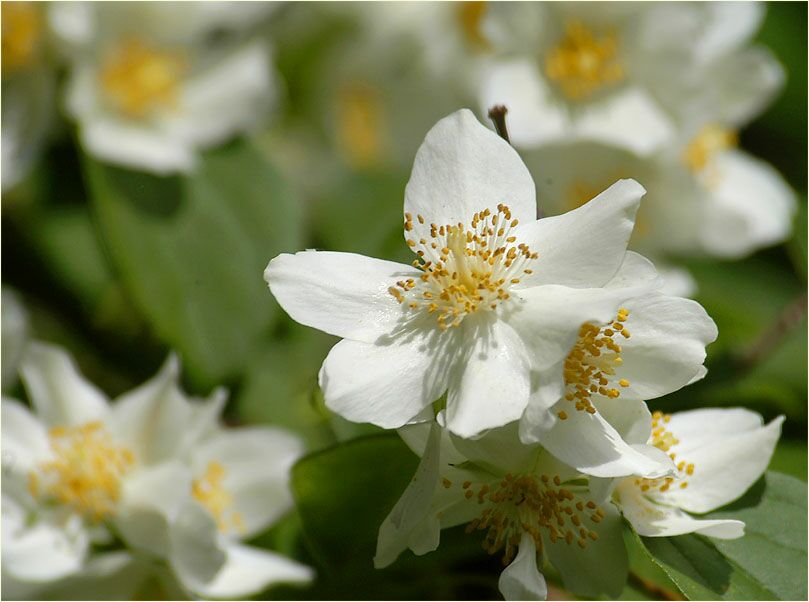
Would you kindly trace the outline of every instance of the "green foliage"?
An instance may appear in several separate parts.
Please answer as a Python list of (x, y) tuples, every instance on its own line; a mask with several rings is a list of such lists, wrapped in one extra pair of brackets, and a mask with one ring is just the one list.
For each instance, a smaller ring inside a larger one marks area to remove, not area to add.
[(708, 514), (709, 518), (735, 518), (745, 522), (745, 536), (737, 540), (719, 540), (690, 535), (666, 538), (640, 538), (641, 544), (653, 559), (688, 598), (703, 600), (790, 600), (807, 599), (807, 543), (806, 484), (786, 475), (769, 472), (740, 499), (719, 511)]
[(188, 177), (158, 177), (107, 166), (88, 159), (85, 167), (98, 222), (111, 257), (134, 302), (160, 338), (180, 351), (189, 374), (199, 387), (210, 387), (238, 374), (268, 330), (278, 310), (263, 281), (262, 272), (269, 258), (283, 250), (294, 250), (300, 246), (299, 206), (275, 171), (246, 142), (237, 142), (206, 154), (197, 170)]

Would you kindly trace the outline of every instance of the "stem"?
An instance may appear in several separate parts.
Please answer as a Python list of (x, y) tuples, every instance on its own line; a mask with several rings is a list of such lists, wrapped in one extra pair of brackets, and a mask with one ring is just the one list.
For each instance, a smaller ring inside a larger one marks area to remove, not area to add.
[(488, 116), (493, 122), (499, 136), (509, 143), (510, 141), (506, 124), (506, 119), (505, 119), (508, 109), (503, 105), (495, 105), (489, 109)]
[(682, 595), (664, 588), (649, 580), (645, 579), (633, 572), (629, 572), (629, 582), (636, 587), (649, 593), (654, 599), (678, 601), (686, 599)]
[(742, 368), (749, 370), (764, 360), (807, 315), (807, 293), (802, 293), (785, 307), (776, 319), (741, 356), (740, 361)]

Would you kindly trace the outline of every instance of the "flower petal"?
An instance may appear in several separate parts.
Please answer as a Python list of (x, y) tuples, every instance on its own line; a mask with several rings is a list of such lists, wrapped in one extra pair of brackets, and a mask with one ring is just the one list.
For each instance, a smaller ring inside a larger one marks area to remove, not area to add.
[[(729, 151), (716, 157), (714, 164), (706, 175), (709, 179), (702, 232), (702, 241), (706, 249), (718, 256), (736, 258), (745, 255), (757, 248), (779, 242), (787, 238), (792, 228), (792, 219), (796, 206), (795, 195), (778, 172), (766, 163), (740, 151)], [(711, 180), (713, 173), (720, 174)]]
[(221, 545), (217, 525), (212, 515), (196, 501), (189, 499), (173, 521), (169, 530), (170, 548), (170, 562), (177, 576), (184, 586), (193, 591), (202, 585), (214, 579), (225, 563), (226, 554)]
[(745, 408), (701, 408), (694, 410), (677, 412), (670, 415), (669, 421), (666, 425), (667, 430), (671, 431), (680, 441), (678, 449), (685, 450), (691, 447), (698, 447), (714, 441), (718, 436), (729, 436), (762, 428), (763, 422), (761, 415)]
[[(413, 216), (413, 231), (416, 237), (429, 237), (431, 223), (441, 225), (470, 224), (474, 213), (488, 208), (496, 214), (498, 204), (505, 203), (511, 210), (513, 217), (524, 223), (535, 220), (537, 214), (534, 182), (516, 151), (504, 140), (480, 123), (470, 110), (462, 109), (439, 121), (428, 133), (416, 155), (410, 179), (405, 190), (404, 212)], [(422, 224), (415, 218), (421, 214), (426, 222)]]
[(474, 437), (486, 430), (502, 426), (520, 418), (527, 404), (530, 390), (530, 373), (529, 354), (522, 340), (510, 326), (500, 321), (494, 321), (488, 327), (484, 326), (485, 333), (469, 330), (465, 334), (473, 338), (469, 343), (471, 352), (465, 362), (460, 382), (450, 383), (446, 411), (447, 428), (453, 433), (461, 437)]
[[(555, 420), (550, 425), (546, 422), (535, 426), (530, 430), (523, 432), (523, 440), (537, 441), (546, 449), (560, 460), (583, 473), (598, 477), (609, 477), (635, 475), (652, 478), (666, 475), (674, 468), (670, 461), (664, 462), (648, 457), (629, 445), (599, 412), (592, 414), (574, 409), (572, 401), (562, 400), (552, 410)], [(562, 410), (566, 411), (566, 419), (562, 420), (555, 415)]]
[[(374, 563), (375, 569), (383, 568), (393, 563), (402, 552), (409, 547), (412, 532), (427, 517), (438, 484), (441, 449), (441, 429), (437, 424), (432, 423), (427, 444), (416, 472), (399, 500), (380, 526)], [(435, 524), (432, 531), (440, 531), (440, 525)], [(434, 536), (436, 548), (438, 543), (438, 536), (436, 532)], [(429, 551), (425, 549), (422, 553)]]
[(51, 456), (50, 442), (45, 427), (31, 413), (26, 406), (15, 400), (3, 397), (2, 402), (2, 415), (0, 422), (2, 429), (2, 465), (5, 476), (6, 471), (18, 474), (26, 474), (35, 466)]
[(615, 275), (624, 260), (627, 244), (633, 229), (635, 216), (645, 189), (633, 180), (620, 180), (584, 205), (562, 215), (545, 218), (521, 226), (515, 231), (515, 236), (539, 254), (533, 274), (521, 277), (520, 289), (545, 284), (555, 284), (581, 288), (603, 286)]
[(732, 539), (740, 537), (744, 534), (744, 523), (737, 520), (696, 520), (678, 508), (655, 503), (643, 495), (639, 488), (627, 479), (616, 489), (622, 513), (639, 535), (649, 537), (666, 537), (694, 533), (722, 539)]
[[(572, 545), (567, 545), (564, 539), (560, 539), (555, 543), (547, 542), (546, 549), (551, 563), (559, 570), (566, 588), (578, 595), (590, 598), (606, 595), (616, 598), (625, 585), (628, 571), (628, 563), (622, 530), (622, 522), (616, 508), (609, 502), (599, 505), (604, 513), (604, 518), (596, 524), (585, 518), (582, 522), (599, 536), (596, 541), (587, 540), (585, 549), (581, 549), (575, 541)], [(586, 499), (576, 496), (573, 501), (577, 499), (587, 503)]]
[(518, 553), (515, 559), (503, 570), (498, 581), (498, 587), (505, 600), (547, 600), (547, 585), (544, 578), (537, 565), (537, 551), (533, 540), (527, 533), (523, 533), (520, 540)]
[(177, 516), (191, 493), (192, 487), (192, 474), (185, 465), (177, 461), (162, 463), (150, 468), (140, 469), (125, 478), (119, 508), (114, 520), (117, 530), (129, 546), (143, 550), (159, 558), (168, 557), (170, 545), (169, 525)]
[(97, 388), (83, 377), (69, 354), (57, 346), (32, 341), (27, 347), (21, 362), (21, 375), (33, 406), (44, 424), (50, 426), (73, 426), (96, 420), (106, 420), (109, 410), (106, 396)]
[(660, 495), (667, 503), (678, 506), (689, 512), (700, 513), (708, 512), (723, 506), (737, 499), (758, 480), (767, 468), (780, 434), (784, 417), (780, 416), (765, 426), (733, 434), (722, 435), (716, 434), (702, 446), (680, 450), (679, 446), (671, 450), (677, 452), (677, 461), (684, 460), (695, 465), (693, 475), (687, 477), (688, 486), (684, 489), (675, 487)]
[(327, 407), (348, 420), (356, 422), (369, 422), (385, 428), (398, 428), (411, 421), (424, 408), (440, 397), (446, 389), (447, 365), (451, 365), (455, 350), (441, 351), (441, 345), (433, 347), (429, 341), (431, 334), (404, 340), (398, 339), (388, 344), (373, 344), (344, 340), (333, 347), (322, 366), (319, 379)]
[(616, 371), (620, 377), (629, 380), (630, 386), (621, 389), (621, 398), (651, 399), (673, 392), (688, 384), (701, 370), (706, 354), (705, 347), (716, 339), (717, 333), (716, 325), (699, 303), (691, 300), (659, 294), (653, 294), (626, 301), (623, 306), (630, 311), (624, 330), (630, 334), (629, 338), (617, 337), (621, 347), (622, 364)]
[(60, 579), (81, 569), (89, 551), (90, 541), (89, 534), (78, 515), (52, 520), (52, 515), (44, 513), (32, 525), (27, 521), (25, 510), (4, 494), (2, 504), (3, 518), (2, 541), (2, 571), (21, 581), (40, 583)]
[(292, 507), (293, 502), (289, 486), (289, 476), (292, 465), (303, 454), (303, 444), (295, 435), (280, 428), (256, 426), (222, 430), (197, 447), (192, 457), (192, 469), (197, 478), (204, 473), (210, 461), (218, 462), (226, 469), (222, 485), (224, 490), (232, 496), (232, 504), (227, 510), (238, 514), (243, 525), (238, 534), (240, 538), (246, 539), (262, 531)]
[(184, 85), (178, 104), (178, 110), (166, 119), (165, 126), (169, 131), (192, 144), (207, 146), (219, 143), (238, 131), (245, 130), (256, 124), (271, 101), (271, 69), (268, 55), (269, 51), (262, 42), (256, 41), (246, 45), (190, 80)]
[(540, 451), (537, 446), (525, 445), (519, 439), (519, 423), (515, 421), (502, 427), (493, 429), (476, 439), (466, 439), (455, 436), (450, 436), (452, 447), (460, 454), (460, 458), (450, 458), (449, 463), (460, 464), (468, 460), (479, 466), (483, 466), (495, 474), (518, 473), (530, 471), (535, 467), (537, 455)]
[(289, 583), (306, 584), (313, 580), (314, 572), (311, 568), (278, 554), (258, 548), (232, 543), (225, 547), (225, 563), (211, 581), (197, 584), (193, 589), (197, 593), (206, 598), (221, 599), (237, 599), (244, 598), (260, 592), (275, 583)]
[[(188, 452), (204, 433), (214, 427), (224, 405), (226, 396), (224, 390), (215, 390), (207, 400), (195, 400), (185, 395), (179, 387), (179, 362), (173, 354), (166, 361), (158, 374), (150, 380), (137, 388), (119, 397), (113, 405), (109, 422), (118, 439), (132, 449), (141, 464), (153, 464), (177, 457)], [(182, 431), (178, 433), (178, 424), (184, 425)]]
[(639, 88), (629, 87), (597, 103), (589, 105), (573, 122), (572, 133), (577, 139), (592, 140), (609, 144), (614, 144), (643, 156), (649, 155), (655, 151), (661, 149), (667, 142), (671, 142), (675, 134), (674, 126), (670, 119), (650, 96)]
[(340, 337), (371, 343), (394, 329), (402, 315), (401, 307), (388, 290), (400, 280), (418, 277), (421, 273), (410, 266), (348, 253), (305, 251), (294, 254), (282, 254), (270, 261), (264, 273), (264, 278), (279, 303), (291, 317), (300, 323)]
[(593, 400), (593, 404), (599, 413), (620, 435), (628, 444), (643, 444), (647, 443), (651, 434), (651, 414), (645, 402), (641, 400), (599, 397)]

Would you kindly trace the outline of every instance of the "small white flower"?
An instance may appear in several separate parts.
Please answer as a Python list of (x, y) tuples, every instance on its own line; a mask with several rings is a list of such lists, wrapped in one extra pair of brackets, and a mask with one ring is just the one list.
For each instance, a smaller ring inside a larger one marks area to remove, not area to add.
[(195, 447), (190, 457), (193, 480), (191, 486), (192, 499), (175, 519), (172, 529), (176, 540), (186, 540), (192, 546), (199, 542), (200, 532), (213, 537), (214, 548), (224, 556), (223, 564), (206, 578), (200, 575), (196, 561), (176, 554), (172, 560), (182, 584), (195, 594), (207, 598), (242, 598), (259, 592), (274, 583), (309, 583), (314, 575), (310, 568), (271, 551), (245, 545), (240, 541), (257, 535), (275, 522), (292, 507), (293, 502), (288, 482), (291, 467), (304, 450), (298, 438), (280, 429), (267, 427), (246, 427), (237, 429), (217, 429)]
[(794, 192), (771, 166), (735, 147), (735, 135), (732, 129), (714, 124), (707, 125), (665, 150), (644, 158), (614, 146), (589, 142), (550, 144), (525, 154), (526, 163), (534, 174), (553, 174), (553, 177), (537, 177), (539, 197), (543, 200), (543, 210), (550, 214), (563, 213), (591, 200), (604, 186), (630, 173), (646, 184), (649, 190), (638, 213), (630, 247), (656, 260), (670, 256), (699, 255), (726, 258), (739, 258), (762, 247), (782, 241), (789, 236), (796, 203)]
[(72, 62), (67, 88), (67, 110), (79, 123), (82, 143), (88, 152), (103, 160), (158, 173), (188, 171), (194, 166), (198, 149), (221, 143), (230, 136), (252, 128), (261, 118), (274, 93), (268, 50), (260, 40), (220, 44), (212, 43), (210, 36), (216, 30), (243, 29), (266, 9), (264, 4), (162, 3), (144, 8), (126, 4), (101, 5), (76, 3), (52, 7), (51, 22)]
[(780, 67), (768, 51), (747, 45), (761, 20), (763, 9), (758, 3), (723, 3), (719, 5), (692, 3), (652, 3), (640, 6), (623, 3), (558, 3), (492, 5), (482, 28), (505, 57), (491, 64), (480, 86), (480, 98), (483, 109), (499, 103), (508, 106), (511, 135), (516, 145), (530, 147), (561, 140), (589, 140), (612, 144), (644, 155), (664, 147), (681, 126), (693, 126), (693, 118), (710, 121), (716, 109), (734, 116), (736, 121), (748, 120), (764, 106), (784, 80)]
[[(206, 401), (191, 400), (178, 388), (179, 362), (172, 356), (155, 378), (109, 404), (107, 397), (78, 373), (70, 357), (59, 348), (35, 342), (28, 344), (20, 369), (36, 416), (16, 400), (2, 400), (3, 504), (2, 573), (18, 588), (46, 585), (67, 577), (90, 578), (101, 570), (91, 568), (104, 559), (90, 552), (91, 542), (108, 542), (115, 532), (130, 548), (167, 562), (184, 589), (208, 597), (243, 597), (278, 581), (307, 582), (312, 578), (310, 569), (273, 553), (241, 545), (240, 538), (257, 534), (292, 506), (287, 482), (290, 466), (302, 451), (298, 439), (277, 429), (263, 428), (224, 431), (217, 422), (225, 401), (224, 391), (218, 390)], [(142, 565), (131, 569), (143, 573)]]
[[(165, 501), (175, 498), (177, 472), (164, 469), (193, 443), (225, 401), (222, 393), (217, 393), (206, 402), (193, 405), (176, 389), (178, 365), (172, 358), (154, 380), (109, 404), (105, 395), (80, 375), (71, 359), (62, 349), (33, 341), (27, 345), (19, 368), (35, 413), (15, 400), (2, 399), (3, 507), (3, 572), (21, 581), (39, 583), (64, 577), (80, 570), (88, 558), (90, 541), (110, 539), (107, 523), (127, 514), (149, 521), (134, 493)], [(131, 481), (149, 480), (153, 487), (147, 491), (131, 491)], [(186, 427), (178, 434), (176, 424)]]
[[(320, 381), (328, 407), (349, 420), (374, 423), (387, 429), (434, 418), (430, 405), (447, 391), (446, 412), (439, 416), (453, 433), (466, 438), (519, 419), (533, 394), (536, 406), (545, 412), (565, 394), (563, 367), (583, 324), (611, 324), (623, 302), (653, 290), (658, 283), (652, 266), (644, 259), (625, 250), (643, 188), (632, 180), (621, 180), (583, 207), (560, 217), (537, 220), (533, 181), (515, 150), (463, 109), (442, 120), (429, 132), (417, 155), (405, 196), (405, 239), (418, 257), (412, 267), (353, 254), (310, 251), (273, 258), (264, 274), (274, 296), (296, 321), (345, 338), (332, 349), (321, 370)], [(674, 372), (681, 387), (699, 372), (704, 352), (671, 360), (685, 365)], [(684, 340), (690, 342), (693, 320), (683, 326)], [(650, 372), (646, 379), (657, 376), (668, 367)]]
[(56, 113), (55, 99), (56, 77), (55, 66), (47, 50), (48, 40), (44, 5), (33, 2), (13, 2), (2, 5), (2, 36), (3, 40), (2, 65), (2, 190), (6, 191), (22, 180), (29, 172), (38, 158), (54, 124)]
[[(766, 469), (780, 434), (783, 415), (764, 425), (759, 414), (740, 408), (703, 409), (666, 415), (656, 412), (653, 417), (652, 431), (649, 443), (668, 454), (679, 470), (676, 476), (656, 479), (628, 478), (614, 482), (613, 499), (637, 533), (643, 536), (671, 536), (695, 532), (722, 539), (738, 538), (744, 534), (744, 523), (737, 520), (693, 518), (691, 514), (703, 514), (719, 508), (737, 499), (759, 479)], [(626, 434), (628, 441), (634, 435)]]
[(470, 538), (480, 540), (487, 553), (502, 555), (504, 568), (498, 586), (506, 599), (528, 600), (545, 599), (548, 590), (540, 570), (544, 561), (550, 562), (560, 573), (566, 587), (578, 595), (595, 596), (607, 593), (614, 595), (623, 587), (627, 563), (618, 513), (610, 501), (591, 495), (585, 477), (557, 460), (539, 446), (521, 444), (516, 423), (491, 431), (478, 440), (457, 439), (436, 425), (416, 425), (400, 429), (401, 436), (422, 458), (415, 476), (401, 498), (380, 527), (375, 564), (378, 569), (389, 565), (408, 547), (418, 556), (438, 548), (441, 529), (465, 524)]

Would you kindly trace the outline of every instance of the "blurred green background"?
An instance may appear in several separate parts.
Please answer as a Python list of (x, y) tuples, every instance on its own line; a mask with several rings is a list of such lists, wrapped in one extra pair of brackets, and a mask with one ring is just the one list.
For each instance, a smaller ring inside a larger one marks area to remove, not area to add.
[[(29, 312), (33, 336), (68, 346), (89, 378), (114, 396), (153, 376), (171, 348), (180, 351), (188, 390), (203, 395), (221, 383), (232, 391), (226, 419), (233, 424), (281, 423), (299, 433), (313, 452), (378, 430), (349, 423), (326, 412), (316, 386), (318, 368), (335, 339), (292, 322), (276, 304), (261, 277), (266, 263), (279, 252), (319, 247), (409, 262), (401, 236), (401, 206), (412, 159), (423, 136), (438, 119), (472, 101), (412, 65), (408, 48), (391, 48), (381, 68), (359, 51), (356, 22), (317, 4), (283, 6), (267, 31), (286, 90), (281, 104), (266, 131), (206, 153), (200, 169), (193, 176), (161, 178), (105, 166), (82, 154), (67, 125), (32, 174), (2, 199), (2, 282), (20, 291)], [(788, 418), (771, 468), (806, 480), (807, 384), (806, 262), (807, 258), (807, 4), (772, 2), (758, 39), (772, 49), (788, 72), (787, 87), (768, 111), (740, 134), (743, 148), (773, 164), (797, 191), (800, 206), (791, 240), (740, 261), (692, 260), (684, 262), (698, 280), (699, 300), (719, 325), (719, 340), (708, 349), (708, 378), (649, 405), (669, 412), (704, 406), (747, 406), (770, 419), (782, 413)], [(383, 435), (351, 443), (325, 463), (306, 462), (295, 471), (296, 486), (304, 493), (300, 509), (258, 540), (262, 544), (314, 563), (321, 577), (313, 590), (273, 589), (266, 595), (277, 598), (497, 598), (498, 565), (457, 529), (444, 533), (440, 551), (419, 559), (408, 553), (390, 569), (374, 571), (371, 564), (377, 527), (408, 481), (417, 461), (394, 437)], [(371, 106), (380, 126), (362, 146), (352, 148), (340, 128), (351, 116), (341, 113), (342, 99), (356, 93)], [(645, 595), (630, 583), (626, 597)]]

